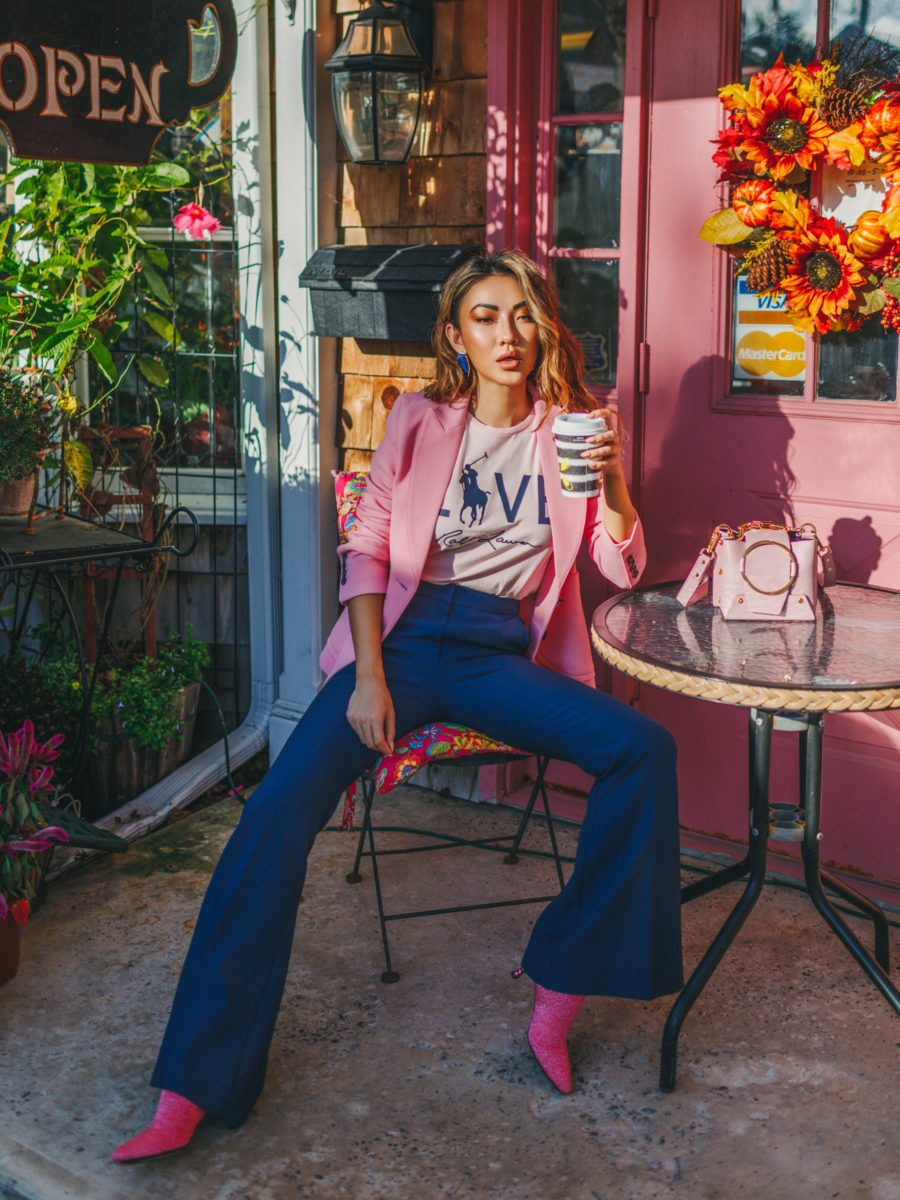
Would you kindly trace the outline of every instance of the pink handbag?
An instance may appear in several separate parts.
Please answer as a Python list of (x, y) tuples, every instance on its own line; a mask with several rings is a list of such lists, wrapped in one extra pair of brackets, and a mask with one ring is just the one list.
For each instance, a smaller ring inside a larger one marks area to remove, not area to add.
[(707, 547), (701, 552), (675, 598), (685, 607), (704, 596), (712, 579), (712, 604), (719, 608), (724, 619), (747, 620), (815, 621), (820, 559), (823, 586), (834, 584), (834, 567), (830, 549), (821, 543), (814, 527), (808, 524), (796, 529), (754, 520), (741, 526), (736, 532), (727, 525), (717, 526)]

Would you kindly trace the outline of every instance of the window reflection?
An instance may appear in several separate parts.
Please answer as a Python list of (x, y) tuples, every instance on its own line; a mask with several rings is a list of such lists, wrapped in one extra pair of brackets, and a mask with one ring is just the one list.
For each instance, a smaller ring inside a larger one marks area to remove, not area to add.
[(203, 12), (201, 25), (191, 28), (191, 54), (190, 85), (198, 86), (213, 78), (221, 59), (222, 39), (221, 30), (217, 16), (212, 7), (206, 7)]
[[(900, 11), (895, 0), (832, 0), (830, 24), (831, 40), (840, 39), (842, 46), (850, 46), (865, 39), (870, 39), (867, 50), (878, 49), (878, 42), (887, 47), (900, 48)], [(894, 73), (900, 66), (900, 53), (893, 60)]]
[(556, 245), (575, 248), (600, 247), (618, 247), (619, 241), (622, 125), (616, 122), (599, 125), (559, 126), (556, 132), (554, 203), (554, 241)]
[(555, 261), (555, 274), (563, 320), (579, 340), (585, 356), (585, 379), (590, 385), (613, 387), (616, 380), (616, 361), (618, 342), (618, 311), (619, 307), (618, 262), (608, 260), (560, 259)]
[(626, 29), (626, 0), (560, 0), (558, 11), (558, 30), (557, 113), (562, 114), (617, 112), (623, 108)]
[(829, 334), (822, 338), (819, 347), (817, 392), (821, 399), (856, 399), (880, 402), (893, 402), (896, 398), (896, 383), (898, 363), (898, 339), (896, 333), (885, 331), (878, 316), (869, 319), (859, 330), (852, 333)]
[(815, 0), (743, 0), (741, 8), (741, 77), (745, 83), (755, 71), (766, 69), (774, 63), (780, 52), (790, 62), (811, 60), (815, 55), (818, 6)]

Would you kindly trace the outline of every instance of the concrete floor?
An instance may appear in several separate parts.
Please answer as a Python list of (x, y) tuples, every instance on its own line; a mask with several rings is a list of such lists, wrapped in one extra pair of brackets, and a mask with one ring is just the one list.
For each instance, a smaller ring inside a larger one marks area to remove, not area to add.
[[(285, 1200), (289, 1197), (389, 1199), (471, 1197), (498, 1200), (652, 1200), (790, 1196), (790, 1200), (900, 1200), (900, 1135), (896, 1105), (900, 1023), (798, 892), (772, 885), (685, 1025), (677, 1090), (668, 1096), (657, 1089), (658, 1041), (668, 1004), (589, 999), (569, 1038), (577, 1088), (568, 1098), (556, 1093), (533, 1062), (524, 1037), (531, 1001), (529, 981), (511, 979), (537, 909), (530, 906), (405, 922), (393, 925), (398, 984), (384, 986), (371, 887), (344, 884), (353, 838), (339, 832), (322, 835), (314, 855), (266, 1088), (250, 1120), (237, 1132), (205, 1122), (188, 1153), (128, 1168), (108, 1162), (109, 1148), (147, 1123), (155, 1101), (147, 1083), (181, 960), (208, 875), (238, 812), (234, 801), (223, 801), (57, 883), (26, 931), (19, 975), (1, 989), (0, 1197), (16, 1200)], [(385, 886), (413, 901), (543, 891), (551, 880), (547, 863), (502, 866), (499, 856), (457, 851), (390, 859)], [(391, 802), (390, 821), (423, 826), (435, 817), (453, 828), (506, 831), (517, 819), (509, 810), (470, 806), (406, 789)], [(737, 892), (731, 888), (688, 906), (685, 919), (685, 962), (693, 966)]]

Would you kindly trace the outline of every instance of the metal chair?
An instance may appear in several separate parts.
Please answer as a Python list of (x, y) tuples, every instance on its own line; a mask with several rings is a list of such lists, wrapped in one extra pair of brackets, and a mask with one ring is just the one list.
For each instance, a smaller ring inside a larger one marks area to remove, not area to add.
[[(387, 795), (428, 763), (471, 758), (480, 766), (502, 765), (533, 757), (528, 751), (505, 744), (464, 726), (433, 722), (406, 735), (395, 744), (393, 755), (383, 755), (347, 791), (340, 828), (351, 831), (358, 799), (363, 798), (363, 816), (353, 867), (346, 877), (348, 884), (361, 882), (360, 868), (363, 857), (370, 857), (386, 966), (381, 978), (387, 984), (400, 979), (392, 964), (387, 927), (389, 921), (550, 901), (554, 896), (548, 895), (386, 913), (378, 866), (379, 857), (465, 847), (504, 853), (504, 864), (515, 864), (521, 855), (553, 859), (560, 888), (565, 884), (562, 862), (571, 863), (574, 859), (560, 855), (544, 783), (549, 758), (538, 755), (536, 778), (515, 834), (468, 839), (429, 830), (372, 823), (372, 807), (376, 797)], [(356, 510), (365, 488), (366, 472), (333, 472), (341, 541), (345, 541), (356, 520)], [(527, 849), (520, 845), (540, 795), (547, 822), (550, 851)], [(412, 833), (428, 840), (428, 844), (402, 848), (376, 849), (375, 833)]]

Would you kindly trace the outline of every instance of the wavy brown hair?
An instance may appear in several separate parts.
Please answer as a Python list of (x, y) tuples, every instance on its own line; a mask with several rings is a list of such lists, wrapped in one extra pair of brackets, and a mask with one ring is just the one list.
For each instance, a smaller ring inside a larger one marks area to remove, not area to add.
[(560, 318), (556, 288), (532, 260), (518, 251), (504, 250), (493, 254), (478, 254), (455, 269), (444, 283), (433, 340), (436, 363), (435, 378), (424, 389), (427, 396), (439, 403), (449, 403), (477, 388), (477, 379), (471, 368), (464, 374), (446, 334), (446, 326), (450, 324), (459, 329), (461, 303), (468, 290), (476, 283), (491, 276), (504, 275), (514, 277), (520, 286), (531, 316), (538, 326), (540, 347), (537, 361), (529, 377), (539, 394), (550, 406), (555, 404), (565, 411), (591, 411), (599, 406), (583, 381), (584, 362), (582, 348)]

